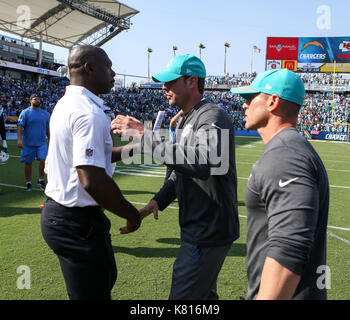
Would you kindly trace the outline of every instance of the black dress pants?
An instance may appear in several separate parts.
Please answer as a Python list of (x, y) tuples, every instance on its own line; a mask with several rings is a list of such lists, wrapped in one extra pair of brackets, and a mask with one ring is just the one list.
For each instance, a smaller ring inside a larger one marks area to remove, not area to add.
[(101, 210), (100, 207), (66, 207), (61, 205), (49, 198), (45, 203), (41, 218), (41, 226), (43, 238), (56, 255), (57, 255), (65, 281), (68, 295), (71, 300), (111, 300), (111, 291), (117, 278), (117, 268), (111, 243), (110, 232), (110, 221)]

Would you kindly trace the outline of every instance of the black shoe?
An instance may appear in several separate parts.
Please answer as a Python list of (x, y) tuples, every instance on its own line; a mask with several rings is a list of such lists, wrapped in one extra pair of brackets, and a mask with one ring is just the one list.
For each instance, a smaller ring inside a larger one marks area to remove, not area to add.
[(32, 184), (28, 182), (27, 184), (26, 182), (26, 191), (32, 191)]
[(46, 185), (44, 181), (45, 180), (38, 180), (38, 185), (39, 185), (41, 190), (44, 191), (45, 191)]

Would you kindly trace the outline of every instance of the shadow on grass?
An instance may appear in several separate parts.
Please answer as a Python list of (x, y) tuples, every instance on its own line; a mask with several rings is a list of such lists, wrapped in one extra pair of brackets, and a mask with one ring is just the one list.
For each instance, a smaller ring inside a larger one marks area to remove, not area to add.
[(1, 211), (0, 217), (11, 217), (16, 215), (25, 214), (41, 214), (41, 210), (39, 207), (35, 208), (21, 207), (0, 207), (0, 211)]
[(157, 193), (155, 192), (146, 191), (140, 190), (121, 190), (122, 194), (125, 195), (143, 194), (150, 194), (154, 195)]
[(157, 248), (145, 247), (129, 248), (125, 247), (113, 246), (113, 249), (115, 253), (123, 253), (137, 257), (142, 258), (152, 258), (165, 257), (167, 258), (176, 257), (179, 251), (179, 248)]
[[(179, 251), (179, 247), (177, 248), (167, 247), (169, 248), (158, 248), (144, 247), (130, 248), (117, 246), (113, 246), (114, 253), (123, 253), (137, 257), (144, 258), (154, 258), (165, 257), (169, 258), (173, 257), (176, 258)], [(246, 256), (246, 244), (237, 243), (233, 243), (233, 244), (227, 256)], [(162, 238), (157, 240), (157, 242), (163, 243), (180, 246), (181, 241), (177, 238)]]

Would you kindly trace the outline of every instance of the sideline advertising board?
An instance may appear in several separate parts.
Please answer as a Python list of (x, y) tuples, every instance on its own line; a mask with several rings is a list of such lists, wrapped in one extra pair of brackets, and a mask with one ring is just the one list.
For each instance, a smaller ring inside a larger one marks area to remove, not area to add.
[(266, 70), (272, 69), (278, 66), (282, 68), (300, 72), (350, 72), (350, 36), (346, 37), (267, 37), (266, 64)]

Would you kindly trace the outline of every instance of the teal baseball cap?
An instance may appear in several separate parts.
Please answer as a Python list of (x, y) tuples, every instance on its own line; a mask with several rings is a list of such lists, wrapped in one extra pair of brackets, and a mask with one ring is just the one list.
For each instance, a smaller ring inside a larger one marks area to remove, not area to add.
[(260, 73), (253, 81), (249, 86), (234, 88), (230, 89), (232, 93), (238, 94), (245, 98), (253, 94), (258, 93), (263, 93), (271, 95), (276, 94), (282, 99), (295, 103), (298, 105), (302, 105), (304, 100), (305, 90), (304, 84), (300, 77), (294, 72), (286, 69), (273, 69)]
[(200, 78), (206, 78), (206, 70), (204, 65), (202, 61), (197, 57), (193, 55), (187, 54), (186, 55), (178, 56), (174, 57), (169, 63), (165, 71), (152, 76), (152, 79), (156, 82), (169, 82), (177, 79), (183, 76), (196, 76)]

